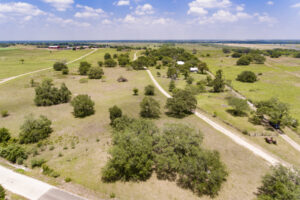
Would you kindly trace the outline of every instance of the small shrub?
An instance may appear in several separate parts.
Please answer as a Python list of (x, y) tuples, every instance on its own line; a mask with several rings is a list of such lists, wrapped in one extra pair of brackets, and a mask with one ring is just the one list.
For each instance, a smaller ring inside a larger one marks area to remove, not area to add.
[(62, 71), (63, 76), (64, 75), (68, 75), (69, 73), (69, 69), (68, 68), (64, 68)]
[(88, 75), (89, 79), (101, 79), (104, 74), (104, 72), (102, 68), (98, 67), (91, 67), (88, 72)]
[(175, 81), (173, 80), (171, 80), (169, 84), (169, 92), (171, 92), (176, 88)]
[(43, 159), (34, 159), (32, 160), (31, 161), (31, 167), (32, 169), (36, 167), (40, 167), (45, 163), (47, 162)]
[(24, 159), (20, 157), (18, 159), (17, 157), (16, 163), (19, 165), (23, 165), (24, 161)]
[(245, 71), (241, 72), (237, 77), (237, 80), (243, 82), (252, 83), (256, 81), (257, 81), (257, 77), (255, 73), (251, 71)]
[(110, 198), (115, 198), (116, 197), (115, 193), (110, 193)]
[(46, 117), (41, 115), (38, 119), (36, 119), (32, 116), (34, 115), (30, 115), (26, 117), (25, 121), (21, 127), (21, 131), (19, 135), (19, 139), (21, 144), (35, 143), (48, 137), (53, 131), (51, 127), (52, 122)]
[(66, 68), (67, 68), (66, 64), (61, 62), (57, 62), (55, 63), (54, 63), (53, 67), (55, 71), (61, 71)]
[(149, 85), (145, 87), (145, 93), (143, 93), (147, 96), (154, 96), (155, 94), (155, 89), (153, 85)]
[(118, 118), (122, 117), (122, 111), (119, 107), (115, 106), (114, 106), (110, 108), (109, 109), (111, 123), (109, 124), (113, 125), (115, 120)]
[(48, 166), (44, 164), (43, 163), (42, 168), (43, 172), (41, 172), (45, 175), (55, 178), (59, 177), (61, 175), (57, 172), (56, 172)]
[(80, 65), (79, 70), (78, 70), (80, 75), (87, 75), (88, 72), (91, 67), (91, 64), (85, 61), (81, 62)]
[(4, 118), (8, 116), (9, 116), (9, 114), (7, 110), (2, 110), (1, 112), (1, 116)]
[(8, 129), (4, 128), (0, 128), (0, 143), (6, 142), (9, 141), (9, 140), (11, 137)]
[(133, 89), (133, 93), (135, 96), (139, 96), (138, 95), (139, 90), (136, 88)]
[(103, 66), (103, 61), (98, 61), (98, 66), (101, 67)]
[(54, 146), (50, 146), (49, 150), (52, 151), (56, 148)]
[(190, 76), (186, 79), (187, 84), (191, 85), (194, 81), (194, 78)]
[(88, 79), (87, 78), (83, 78), (79, 80), (79, 83), (83, 84), (84, 83), (88, 83)]
[(69, 177), (66, 177), (65, 180), (65, 182), (69, 183), (70, 182), (73, 180)]
[(157, 72), (157, 77), (161, 77), (161, 73), (159, 72)]
[(75, 117), (79, 117), (81, 118), (92, 115), (95, 112), (94, 107), (95, 104), (88, 95), (77, 95), (71, 102), (72, 107), (73, 105), (74, 111), (73, 113)]

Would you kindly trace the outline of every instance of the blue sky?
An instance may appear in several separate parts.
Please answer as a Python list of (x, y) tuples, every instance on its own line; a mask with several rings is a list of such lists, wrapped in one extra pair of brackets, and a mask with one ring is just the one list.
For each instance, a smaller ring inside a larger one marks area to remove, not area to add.
[(300, 0), (16, 0), (0, 0), (0, 40), (84, 40), (155, 39), (300, 39)]

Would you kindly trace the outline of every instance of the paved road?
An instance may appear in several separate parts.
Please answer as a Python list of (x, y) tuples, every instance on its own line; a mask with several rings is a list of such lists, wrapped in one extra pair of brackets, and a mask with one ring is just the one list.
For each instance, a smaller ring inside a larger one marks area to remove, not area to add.
[[(0, 85), (5, 83), (11, 80), (21, 77), (32, 74), (44, 71), (51, 69), (53, 68), (51, 67), (43, 69), (42, 69), (26, 73), (11, 77), (7, 78), (4, 79), (0, 81)], [(66, 63), (66, 64), (70, 64), (82, 59), (83, 58), (92, 54), (98, 50), (99, 49), (94, 49), (94, 50), (76, 59)]]
[[(251, 152), (265, 160), (270, 164), (273, 165), (281, 164), (285, 166), (287, 166), (287, 164), (282, 161), (279, 160), (274, 156), (259, 147), (236, 134), (219, 124), (215, 122), (206, 116), (196, 111), (195, 114), (198, 117), (213, 127), (213, 128), (227, 136), (236, 143), (251, 151)], [(146, 69), (147, 72), (150, 77), (155, 85), (159, 90), (162, 94), (168, 98), (172, 98), (173, 97), (169, 94), (161, 87), (152, 74), (150, 70)]]
[(0, 185), (1, 185), (7, 190), (31, 200), (84, 200), (84, 198), (82, 198), (70, 193), (59, 189), (55, 187), (41, 181), (15, 172), (2, 166), (0, 166)]

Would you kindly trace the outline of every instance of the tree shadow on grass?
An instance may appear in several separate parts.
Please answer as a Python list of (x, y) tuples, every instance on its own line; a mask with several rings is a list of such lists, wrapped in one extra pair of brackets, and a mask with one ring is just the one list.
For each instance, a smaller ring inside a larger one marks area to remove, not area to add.
[(233, 109), (228, 109), (225, 111), (235, 117), (246, 117), (249, 115), (245, 112), (237, 111)]

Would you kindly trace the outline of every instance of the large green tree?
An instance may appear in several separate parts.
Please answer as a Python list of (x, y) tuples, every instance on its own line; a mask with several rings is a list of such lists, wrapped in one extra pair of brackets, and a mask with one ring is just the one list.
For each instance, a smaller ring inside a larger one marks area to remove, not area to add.
[(145, 118), (159, 118), (160, 114), (160, 107), (159, 102), (154, 99), (155, 98), (149, 97), (145, 97), (140, 104), (141, 112), (140, 110), (140, 115)]
[(223, 92), (224, 92), (225, 86), (225, 81), (223, 77), (223, 71), (221, 70), (219, 70), (216, 72), (216, 76), (212, 83), (213, 88), (214, 92), (218, 93)]
[(262, 184), (262, 186), (258, 188), (258, 193), (257, 195), (259, 200), (299, 200), (300, 198), (300, 173), (298, 170), (294, 169), (289, 169), (285, 167), (281, 166), (276, 166), (278, 167), (273, 167), (272, 171), (263, 177)]
[(189, 91), (185, 90), (177, 89), (173, 91), (173, 98), (170, 98), (168, 99), (165, 107), (168, 109), (168, 113), (173, 116), (178, 117), (183, 117), (187, 115), (192, 113), (196, 108), (197, 105), (197, 101), (193, 94)]

